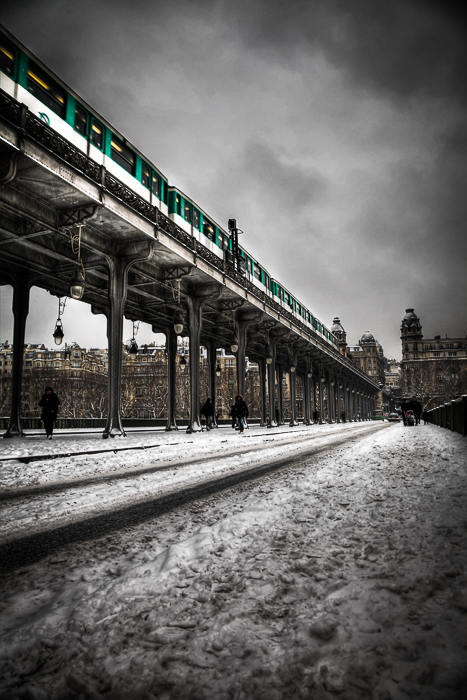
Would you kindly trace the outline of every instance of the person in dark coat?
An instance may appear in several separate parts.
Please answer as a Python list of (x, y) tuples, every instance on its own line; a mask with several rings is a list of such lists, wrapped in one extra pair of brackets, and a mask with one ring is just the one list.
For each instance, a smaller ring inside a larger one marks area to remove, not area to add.
[(428, 423), (428, 417), (429, 419), (428, 413), (425, 408), (425, 410), (422, 413), (422, 418), (424, 422), (424, 425), (427, 425)]
[(345, 411), (342, 411), (341, 414), (341, 421), (344, 423), (346, 423), (346, 415)]
[(44, 424), (47, 439), (52, 440), (52, 438), (54, 423), (56, 419), (60, 402), (57, 395), (53, 391), (52, 387), (46, 387), (45, 392), (38, 405), (42, 407), (41, 418)]
[(214, 406), (210, 398), (207, 398), (205, 403), (200, 412), (205, 416), (206, 420), (206, 429), (211, 430), (213, 426)]
[(235, 404), (232, 404), (230, 408), (229, 416), (231, 417), (232, 423), (232, 429), (235, 429), (237, 420), (235, 410)]
[(401, 412), (404, 426), (405, 425), (407, 425), (406, 414), (406, 410), (410, 410), (407, 399), (404, 399), (401, 404)]
[(235, 398), (234, 411), (236, 419), (238, 419), (240, 435), (244, 433), (245, 422), (248, 415), (248, 408), (246, 403), (244, 400), (242, 395), (237, 395)]

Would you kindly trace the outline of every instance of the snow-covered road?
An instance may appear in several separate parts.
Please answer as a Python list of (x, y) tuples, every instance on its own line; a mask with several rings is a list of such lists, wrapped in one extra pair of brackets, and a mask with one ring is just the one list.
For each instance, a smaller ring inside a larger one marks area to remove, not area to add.
[[(364, 430), (356, 440), (303, 460), (302, 464), (270, 475), (248, 487), (221, 494), (99, 540), (67, 546), (43, 561), (5, 575), (1, 583), (2, 626), (0, 699), (99, 698), (232, 700), (300, 698), (354, 700), (402, 700), (413, 697), (429, 700), (460, 700), (467, 697), (467, 558), (465, 548), (467, 529), (467, 456), (465, 439), (429, 425), (410, 429), (396, 424), (371, 434), (371, 423), (344, 426)], [(237, 468), (260, 455), (290, 456), (300, 445), (290, 432), (275, 435), (258, 430), (245, 440), (227, 430), (194, 436), (166, 435), (158, 448), (160, 461), (219, 456), (219, 460), (201, 461), (191, 467), (191, 478), (206, 477), (205, 469)], [(15, 461), (4, 463), (4, 491), (144, 468), (158, 458), (146, 452), (70, 457), (24, 465)], [(29, 507), (16, 512), (19, 528), (29, 519), (57, 521), (67, 510), (54, 507), (49, 495), (29, 497)], [(117, 486), (99, 484), (100, 501), (133, 498), (117, 479)], [(298, 430), (296, 436), (325, 440), (342, 426), (315, 426)], [(173, 489), (180, 470), (153, 472)], [(14, 502), (3, 502), (11, 537)], [(162, 486), (143, 482), (138, 497)], [(8, 449), (38, 450), (26, 440)]]

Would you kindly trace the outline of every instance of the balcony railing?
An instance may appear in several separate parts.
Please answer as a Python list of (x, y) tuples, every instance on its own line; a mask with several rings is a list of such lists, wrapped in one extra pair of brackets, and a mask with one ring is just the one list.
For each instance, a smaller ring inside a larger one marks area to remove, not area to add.
[(428, 411), (428, 419), (430, 423), (458, 433), (463, 436), (467, 436), (467, 394), (463, 396)]

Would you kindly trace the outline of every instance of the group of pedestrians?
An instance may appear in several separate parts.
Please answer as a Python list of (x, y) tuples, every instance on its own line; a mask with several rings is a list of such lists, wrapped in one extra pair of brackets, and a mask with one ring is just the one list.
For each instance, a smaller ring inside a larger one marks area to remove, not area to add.
[[(241, 435), (243, 434), (246, 426), (246, 420), (249, 414), (248, 407), (242, 395), (238, 394), (235, 398), (235, 402), (231, 407), (229, 415), (232, 420), (232, 428), (236, 428), (237, 426)], [(215, 414), (214, 406), (210, 397), (206, 401), (201, 410), (201, 414), (205, 416), (207, 430), (211, 430), (213, 426), (213, 422)]]
[(424, 418), (424, 422), (426, 425), (426, 411), (423, 411), (422, 406), (415, 395), (410, 399), (403, 399), (401, 406), (401, 411), (404, 425), (410, 425), (412, 424), (419, 425), (422, 417)]

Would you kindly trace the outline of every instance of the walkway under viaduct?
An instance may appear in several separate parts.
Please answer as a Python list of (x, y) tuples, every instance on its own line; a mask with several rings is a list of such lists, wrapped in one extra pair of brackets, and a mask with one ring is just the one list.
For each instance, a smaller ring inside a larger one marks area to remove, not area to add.
[[(216, 349), (237, 345), (237, 392), (245, 393), (245, 357), (259, 364), (261, 381), (262, 425), (276, 426), (275, 379), (289, 371), (292, 403), (291, 425), (297, 424), (295, 403), (296, 375), (303, 381), (305, 422), (310, 424), (317, 395), (320, 421), (324, 421), (324, 393), (328, 398), (328, 419), (339, 421), (342, 406), (349, 420), (356, 420), (359, 406), (361, 418), (369, 418), (378, 386), (301, 320), (260, 289), (237, 270), (234, 260), (220, 257), (108, 173), (5, 93), (0, 92), (0, 285), (12, 284), (14, 324), (11, 415), (6, 437), (22, 436), (20, 409), (23, 351), (30, 290), (35, 285), (59, 297), (70, 295), (70, 279), (79, 258), (71, 239), (80, 236), (80, 255), (85, 272), (84, 302), (90, 305), (93, 313), (106, 317), (109, 354), (109, 413), (103, 437), (123, 434), (120, 409), (123, 317), (150, 324), (154, 332), (166, 334), (169, 371), (169, 402), (167, 430), (175, 429), (175, 389), (177, 336), (173, 325), (183, 316), (183, 335), (189, 338), (191, 405), (188, 432), (201, 430), (199, 410), (199, 346), (207, 347), (210, 365), (210, 395), (215, 396)], [(266, 381), (269, 388), (269, 400), (266, 406)]]

